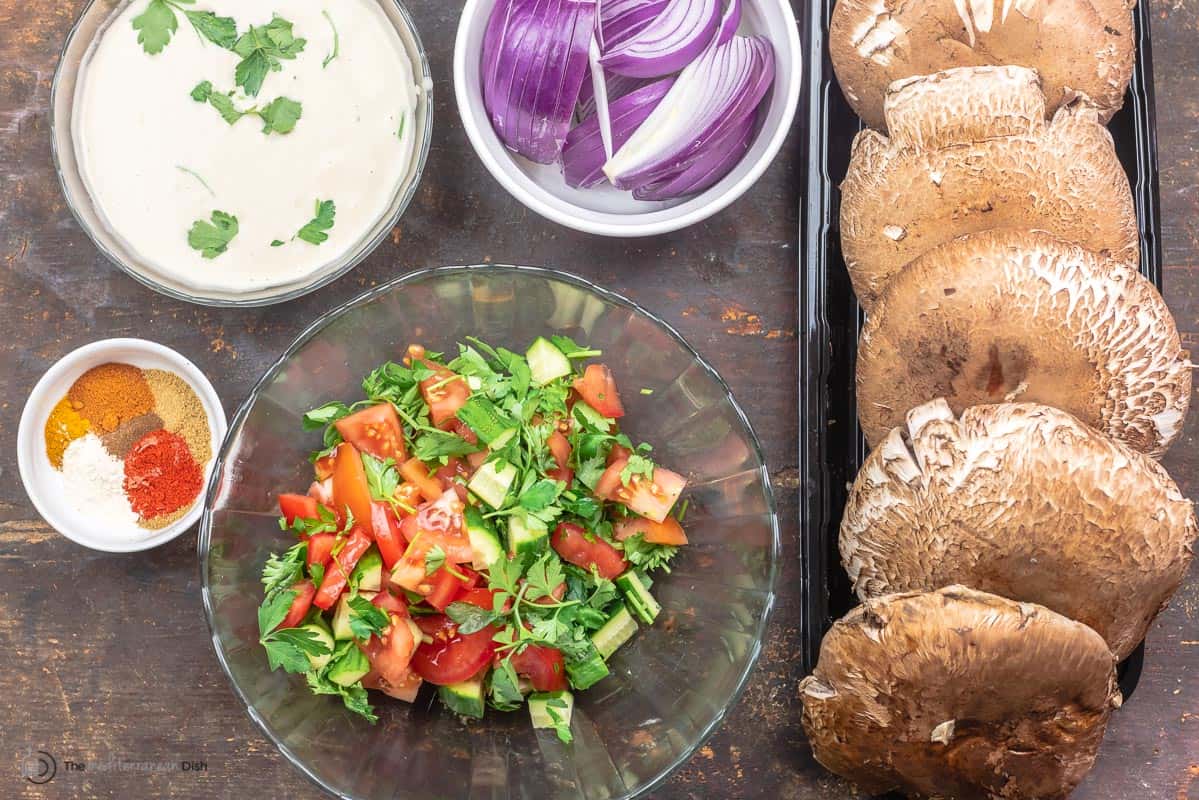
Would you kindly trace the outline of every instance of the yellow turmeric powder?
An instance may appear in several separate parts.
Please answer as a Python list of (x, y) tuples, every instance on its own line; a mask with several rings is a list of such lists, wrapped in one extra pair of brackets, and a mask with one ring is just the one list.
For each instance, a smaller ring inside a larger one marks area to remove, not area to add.
[(154, 399), (147, 381), (141, 369), (128, 364), (106, 363), (88, 370), (69, 388), (68, 396), (72, 408), (102, 434), (111, 432), (124, 422), (147, 413), (153, 409)]
[(72, 408), (68, 397), (63, 397), (53, 408), (47, 421), (44, 432), (47, 455), (52, 465), (57, 469), (61, 469), (65, 450), (71, 442), (87, 433), (90, 427), (89, 423)]

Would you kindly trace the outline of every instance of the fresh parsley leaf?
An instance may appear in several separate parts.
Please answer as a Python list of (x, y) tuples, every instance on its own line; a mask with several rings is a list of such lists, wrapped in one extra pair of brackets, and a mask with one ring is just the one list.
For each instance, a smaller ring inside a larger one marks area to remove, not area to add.
[(562, 335), (553, 335), (549, 337), (551, 341), (568, 359), (580, 359), (602, 356), (602, 350), (592, 349), (578, 345), (573, 339)]
[(289, 527), (284, 517), (280, 517), (279, 524), (281, 530), (290, 530), (306, 538), (321, 533), (336, 533), (339, 528), (334, 511), (318, 503), (318, 517), (314, 519), (308, 519), (297, 516)]
[(436, 545), (427, 551), (425, 558), (425, 570), (426, 576), (431, 576), (445, 565), (446, 557), (446, 553), (440, 545)]
[[(307, 672), (312, 667), (306, 654), (290, 642), (281, 640), (269, 639), (261, 642), (267, 653), (268, 661), (271, 671), (282, 667), (287, 673), (300, 674)], [(309, 631), (304, 631), (306, 635), (315, 636)]]
[(591, 576), (594, 588), (587, 600), (587, 606), (595, 610), (604, 609), (617, 595), (617, 588), (614, 581), (600, 576), (594, 564), (591, 570)]
[(284, 241), (276, 239), (271, 242), (270, 245), (272, 247), (280, 247), (286, 244)]
[[(237, 39), (237, 26), (235, 20), (230, 17), (221, 17), (210, 11), (198, 11), (181, 9), (198, 35), (224, 49), (232, 49)], [(191, 0), (176, 0), (176, 2), (191, 2)]]
[[(298, 121), (302, 116), (302, 103), (286, 97), (279, 97), (255, 112), (264, 123), (263, 130), (264, 134), (276, 133), (281, 134), (287, 134), (293, 131)], [(333, 201), (328, 201), (331, 207)], [(329, 227), (333, 224), (330, 220)]]
[(565, 714), (568, 707), (564, 700), (560, 698), (555, 698), (546, 702), (546, 710), (553, 723), (556, 734), (560, 741), (566, 744), (570, 744), (573, 740)]
[(401, 116), (397, 133), (397, 138), (401, 140), (403, 139), (407, 115), (406, 112), (401, 112)]
[(452, 457), (468, 455), (478, 451), (480, 447), (471, 444), (458, 435), (446, 432), (434, 430), (429, 430), (416, 439), (413, 445), (413, 456), (424, 462), (435, 462), (444, 457)]
[(636, 453), (631, 454), (626, 465), (621, 471), (620, 478), (623, 485), (629, 486), (634, 476), (639, 475), (644, 477), (652, 483), (653, 479), (655, 466), (653, 462), (646, 458)]
[(190, 247), (201, 252), (204, 259), (212, 259), (224, 253), (239, 231), (238, 221), (236, 217), (222, 211), (214, 210), (211, 216), (211, 222), (197, 220), (193, 225), (188, 234), (188, 243)]
[(359, 596), (353, 596), (347, 601), (349, 609), (348, 622), (354, 637), (361, 640), (367, 640), (373, 635), (381, 635), (390, 627), (391, 622), (386, 612), (375, 606), (366, 598)]
[(307, 542), (298, 542), (290, 548), (281, 556), (277, 554), (271, 554), (263, 567), (262, 576), (262, 582), (264, 586), (264, 594), (269, 595), (278, 589), (291, 586), (302, 578), (307, 554)]
[(314, 245), (320, 245), (329, 238), (326, 232), (334, 227), (336, 212), (335, 202), (331, 200), (322, 201), (317, 199), (315, 209), (315, 216), (298, 231), (295, 237)]
[(588, 488), (594, 490), (600, 478), (606, 470), (606, 457), (603, 455), (597, 455), (593, 457), (585, 459), (579, 463), (575, 476), (576, 480)]
[(478, 632), (500, 620), (502, 615), (465, 602), (454, 602), (448, 606), (445, 613), (458, 625), (458, 629), (461, 634), (467, 635)]
[(518, 505), (531, 512), (541, 512), (556, 501), (561, 491), (561, 484), (557, 481), (546, 478), (537, 480), (522, 491), (517, 500)]
[(331, 16), (326, 9), (321, 12), (329, 24), (333, 34), (333, 51), (322, 61), (322, 69), (327, 68), (331, 62), (338, 58), (340, 51), (340, 42), (338, 30)]
[(320, 429), (350, 414), (352, 409), (344, 403), (336, 401), (324, 404), (303, 414), (302, 421), (303, 430), (308, 431)]
[(674, 546), (648, 543), (644, 541), (644, 535), (639, 533), (628, 538), (621, 543), (625, 557), (632, 564), (646, 571), (661, 569), (669, 572), (669, 562), (678, 553), (678, 547)]
[(519, 688), (519, 680), (510, 659), (503, 659), (491, 673), (489, 699), (492, 706), (500, 710), (509, 711), (514, 710), (524, 702), (524, 697)]
[(293, 60), (306, 46), (306, 39), (294, 37), (293, 23), (276, 15), (267, 25), (253, 26), (238, 38), (232, 49), (242, 60), (235, 69), (235, 82), (248, 96), (257, 96), (268, 73), (282, 70), (281, 60)]
[(529, 567), (526, 576), (527, 589), (525, 596), (528, 600), (537, 600), (544, 597), (550, 597), (555, 589), (565, 581), (565, 577), (561, 561), (555, 553), (547, 552)]
[(289, 590), (280, 590), (268, 595), (258, 610), (258, 618), (260, 637), (265, 638), (284, 620), (297, 593)]
[(324, 672), (309, 671), (306, 676), (309, 688), (316, 695), (332, 695), (341, 696), (344, 704), (347, 709), (362, 716), (373, 724), (377, 722), (378, 718), (373, 712), (366, 689), (362, 687), (360, 683), (356, 683), (349, 687), (344, 687), (330, 681)]
[(379, 459), (363, 451), (361, 455), (368, 486), (373, 500), (388, 501), (392, 499), (401, 481), (393, 458)]
[(194, 87), (190, 94), (193, 100), (203, 103), (208, 101), (213, 91), (213, 85), (211, 81), (206, 80), (201, 82)]
[(310, 577), (314, 585), (319, 589), (325, 574), (325, 565), (318, 563), (312, 563), (308, 568)]
[(177, 30), (178, 22), (172, 7), (164, 0), (151, 0), (143, 13), (132, 20), (132, 26), (138, 33), (138, 42), (148, 54), (155, 55), (161, 53)]
[(489, 566), (488, 573), (488, 585), (490, 589), (505, 593), (509, 596), (515, 597), (519, 590), (518, 583), (523, 573), (522, 565), (519, 559), (510, 559), (506, 556), (502, 556)]

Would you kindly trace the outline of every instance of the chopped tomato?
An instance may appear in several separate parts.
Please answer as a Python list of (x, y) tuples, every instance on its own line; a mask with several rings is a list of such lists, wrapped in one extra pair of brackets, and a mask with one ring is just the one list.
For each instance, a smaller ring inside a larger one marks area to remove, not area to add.
[(281, 513), (289, 527), (296, 518), (305, 519), (319, 519), (318, 506), (317, 500), (311, 496), (291, 494), (281, 494), (278, 498)]
[(394, 614), (405, 618), (409, 616), (407, 604), (403, 599), (398, 597), (385, 588), (376, 594), (371, 600), (372, 604), (390, 614)]
[(418, 516), (414, 514), (406, 517), (401, 521), (400, 527), (400, 531), (406, 543), (410, 544), (415, 539), (418, 532)]
[(335, 423), (335, 427), (344, 439), (352, 444), (361, 452), (367, 453), (380, 459), (393, 458), (397, 463), (406, 460), (406, 453), (403, 431), (397, 412), (389, 401), (362, 410), (341, 419)]
[(333, 483), (331, 477), (312, 483), (308, 491), (308, 496), (316, 500), (319, 504), (332, 508), (336, 511), (339, 511), (334, 507), (332, 487)]
[(606, 465), (609, 466), (618, 461), (627, 461), (632, 454), (631, 450), (618, 443), (613, 442), (606, 460)]
[(333, 558), (326, 571), (320, 587), (312, 603), (327, 611), (336, 603), (346, 586), (349, 575), (358, 561), (371, 545), (371, 538), (359, 528), (355, 527), (342, 548)]
[(428, 596), (435, 587), (426, 572), (426, 554), (435, 547), (439, 547), (445, 554), (446, 561), (452, 565), (473, 561), (473, 551), (466, 533), (463, 515), (464, 506), (455, 493), (447, 492), (437, 501), (422, 505), (417, 515), (405, 518), (400, 527), (401, 531), (409, 543), (408, 548), (393, 570), (391, 576), (392, 584)]
[(470, 389), (464, 377), (457, 375), (445, 367), (425, 361), (424, 365), (435, 373), (420, 383), (420, 388), (422, 395), (430, 410), (430, 417), (435, 427), (444, 428), (449, 423), (456, 420), (456, 413), (466, 402), (470, 395)]
[(331, 559), (332, 551), (338, 537), (332, 533), (320, 533), (312, 536), (308, 539), (307, 564), (310, 566), (316, 564), (326, 565)]
[(622, 503), (635, 513), (659, 523), (664, 522), (686, 485), (686, 479), (674, 472), (660, 467), (655, 467), (652, 481), (641, 475), (633, 475), (626, 487), (621, 480), (621, 473), (627, 464), (627, 460), (619, 460), (611, 464), (596, 483), (595, 493), (598, 498)]
[[(443, 566), (428, 578), (433, 588), (426, 598), (426, 602), (431, 606), (442, 612), (466, 590), (471, 589), (477, 584), (478, 575), (468, 568), (456, 567), (452, 571)], [(464, 581), (453, 573), (458, 572), (468, 579)]]
[(585, 402), (605, 417), (616, 419), (624, 416), (624, 410), (617, 389), (615, 380), (609, 368), (601, 364), (591, 364), (586, 369), (583, 376), (575, 379), (573, 388)]
[(351, 444), (342, 442), (337, 449), (332, 485), (334, 505), (340, 510), (349, 509), (357, 522), (368, 525), (371, 518), (371, 496), (360, 454)]
[(677, 520), (673, 517), (667, 516), (663, 522), (657, 522), (641, 517), (631, 517), (615, 525), (614, 536), (618, 541), (622, 541), (636, 534), (642, 534), (645, 543), (680, 546), (688, 544), (688, 540), (683, 529)]
[(421, 502), (421, 495), (419, 485), (406, 481), (401, 483), (394, 494), (395, 499), (401, 504), (406, 507), (412, 509), (414, 514), (416, 508)]
[(463, 462), (456, 458), (450, 458), (447, 463), (436, 470), (435, 477), (440, 483), (443, 491), (453, 489), (464, 503), (467, 498), (467, 491), (465, 483), (471, 474)]
[(381, 501), (373, 501), (372, 506), (372, 513), (371, 522), (374, 538), (386, 568), (391, 569), (402, 557), (405, 547), (404, 540), (400, 531), (400, 523), (389, 505)]
[(317, 481), (324, 481), (332, 477), (335, 459), (333, 455), (329, 454), (321, 457), (316, 460), (314, 464), (314, 470)]
[(572, 449), (566, 436), (558, 430), (554, 430), (547, 439), (547, 445), (558, 467), (548, 473), (550, 478), (564, 482), (569, 487), (573, 480), (574, 472), (569, 466)]
[(468, 426), (456, 417), (449, 429), (471, 445), (477, 445), (478, 441), (477, 434)]
[[(363, 680), (363, 685), (369, 688), (378, 688), (390, 695), (406, 699), (406, 695), (411, 687), (413, 674), (410, 667), (417, 643), (412, 628), (405, 618), (392, 624), (381, 637), (372, 637), (363, 649), (370, 662), (371, 670)], [(401, 694), (394, 694), (393, 690), (399, 690)], [(419, 689), (419, 679), (415, 685)]]
[(441, 484), (436, 478), (430, 476), (430, 471), (426, 465), (418, 459), (412, 458), (402, 464), (399, 471), (402, 477), (408, 482), (415, 485), (424, 498), (431, 501), (440, 498), (443, 492)]
[(461, 634), (456, 624), (446, 616), (440, 615), (421, 616), (415, 620), (420, 629), (434, 641), (419, 644), (412, 659), (412, 669), (424, 679), (438, 685), (447, 685), (463, 681), (474, 675), (490, 661), (497, 645), (492, 639), (497, 629), (492, 625), (470, 634)]
[(568, 689), (564, 658), (561, 652), (554, 648), (535, 645), (529, 645), (520, 653), (512, 657), (512, 665), (517, 673), (530, 679), (535, 690), (539, 692), (554, 692)]
[(311, 580), (300, 580), (291, 587), (296, 593), (288, 612), (278, 628), (293, 628), (300, 624), (308, 612), (312, 604), (316, 589)]
[(471, 470), (476, 470), (485, 463), (490, 454), (490, 450), (486, 449), (466, 455), (467, 462)]
[[(487, 588), (474, 588), (466, 591), (456, 599), (456, 602), (462, 602), (471, 604), (489, 611), (494, 611), (494, 598), (500, 592)], [(511, 609), (512, 601), (510, 597), (505, 600), (504, 611), (506, 612)]]
[(627, 570), (628, 565), (618, 551), (600, 537), (594, 537), (589, 541), (582, 527), (573, 523), (560, 523), (551, 537), (551, 543), (555, 551), (565, 560), (585, 569), (595, 565), (601, 576), (613, 580)]

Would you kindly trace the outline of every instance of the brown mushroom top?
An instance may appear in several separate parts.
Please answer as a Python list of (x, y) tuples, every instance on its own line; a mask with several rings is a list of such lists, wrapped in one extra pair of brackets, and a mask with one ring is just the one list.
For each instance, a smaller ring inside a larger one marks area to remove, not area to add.
[(835, 623), (824, 639), (815, 672), (800, 683), (804, 726), (817, 761), (873, 794), (899, 789), (915, 796), (1017, 800), (1052, 800), (1066, 796), (1092, 766), (1111, 709), (1119, 703), (1113, 657), (1101, 637), (1089, 628), (1042, 607), (955, 586), (929, 593), (892, 595), (870, 600)]
[(924, 0), (915, 3), (898, 0), (839, 0), (830, 19), (829, 47), (834, 69), (848, 102), (867, 124), (878, 129), (886, 126), (883, 110), (885, 90), (895, 80), (956, 67), (995, 65), (1016, 65), (1036, 69), (1043, 81), (1050, 111), (1073, 101), (1080, 94), (1090, 98), (1105, 122), (1119, 109), (1134, 66), (1134, 0), (954, 0)]
[(964, 234), (998, 228), (1043, 229), (1088, 249), (1136, 265), (1139, 261), (1139, 233), (1128, 179), (1116, 155), (1111, 137), (1093, 107), (1077, 103), (1060, 109), (1048, 124), (1044, 117), (1044, 101), (1034, 72), (1017, 67), (960, 68), (896, 83), (886, 103), (891, 137), (866, 129), (855, 138), (849, 168), (842, 186), (840, 223), (843, 252), (858, 299), (868, 311), (893, 274), (924, 252)]
[(1199, 532), (1191, 503), (1157, 462), (1091, 429), (1058, 409), (1029, 403), (976, 406), (956, 417), (942, 399), (912, 409), (904, 429), (894, 428), (866, 460), (851, 490), (841, 527), (841, 558), (860, 598), (960, 584), (1019, 600), (1037, 603), (1096, 629), (1120, 660), (1131, 653), (1185, 576), (1191, 560), (1191, 545)]
[(908, 409), (942, 396), (956, 414), (971, 406), (1009, 401), (1036, 402), (1066, 410), (1087, 424), (1142, 452), (1160, 456), (1180, 433), (1190, 400), (1191, 366), (1168, 308), (1152, 284), (1131, 268), (1037, 231), (999, 230), (966, 236), (931, 251), (897, 274), (870, 314), (860, 337), (857, 365), (857, 407), (863, 430), (872, 447), (903, 422)]

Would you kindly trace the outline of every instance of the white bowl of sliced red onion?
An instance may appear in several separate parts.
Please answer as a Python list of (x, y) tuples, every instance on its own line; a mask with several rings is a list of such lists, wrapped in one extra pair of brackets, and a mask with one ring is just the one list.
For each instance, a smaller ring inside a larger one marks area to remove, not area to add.
[(790, 128), (799, 99), (802, 65), (797, 25), (789, 0), (467, 0), (457, 35), (454, 63), (456, 98), (467, 135), (489, 172), (519, 201), (542, 216), (581, 231), (616, 237), (648, 236), (679, 230), (719, 212), (751, 187), (774, 159)]

